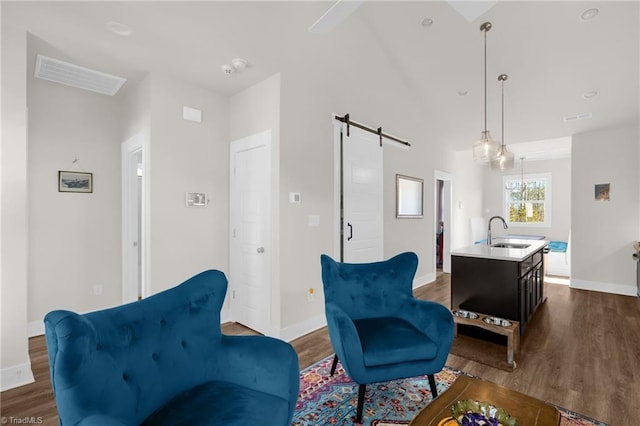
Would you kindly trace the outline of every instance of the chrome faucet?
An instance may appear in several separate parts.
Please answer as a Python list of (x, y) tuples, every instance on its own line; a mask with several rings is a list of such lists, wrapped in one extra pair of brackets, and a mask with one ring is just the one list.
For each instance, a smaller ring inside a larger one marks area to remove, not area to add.
[(508, 229), (508, 226), (504, 218), (500, 216), (494, 216), (489, 219), (488, 223), (487, 236), (487, 245), (491, 246), (492, 242), (491, 231), (491, 222), (495, 219), (499, 219), (502, 221), (504, 229)]

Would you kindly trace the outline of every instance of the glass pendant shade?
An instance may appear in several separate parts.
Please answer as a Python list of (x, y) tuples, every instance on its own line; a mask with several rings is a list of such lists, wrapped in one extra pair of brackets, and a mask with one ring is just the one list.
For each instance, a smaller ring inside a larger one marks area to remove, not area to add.
[(510, 170), (514, 168), (514, 154), (508, 151), (505, 145), (503, 145), (498, 152), (496, 156), (492, 158), (490, 164), (492, 169), (502, 171)]
[(483, 130), (482, 133), (481, 139), (474, 143), (472, 148), (473, 152), (473, 160), (477, 162), (487, 162), (496, 156), (500, 148), (498, 143), (491, 136), (489, 130)]
[(502, 141), (499, 145), (496, 155), (491, 158), (490, 163), (492, 169), (502, 171), (511, 170), (514, 166), (514, 154), (508, 151), (504, 141), (504, 82), (509, 77), (505, 74), (501, 74), (498, 79), (501, 83), (501, 89), (502, 111), (501, 115), (502, 129)]

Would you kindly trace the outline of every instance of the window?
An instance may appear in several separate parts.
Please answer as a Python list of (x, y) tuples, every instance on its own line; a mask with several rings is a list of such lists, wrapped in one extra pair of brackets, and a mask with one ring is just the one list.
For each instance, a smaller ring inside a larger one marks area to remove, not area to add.
[(551, 204), (552, 182), (550, 173), (544, 174), (527, 174), (520, 176), (515, 175), (503, 177), (503, 184), (504, 192), (503, 199), (504, 215), (509, 225), (522, 226), (551, 227)]

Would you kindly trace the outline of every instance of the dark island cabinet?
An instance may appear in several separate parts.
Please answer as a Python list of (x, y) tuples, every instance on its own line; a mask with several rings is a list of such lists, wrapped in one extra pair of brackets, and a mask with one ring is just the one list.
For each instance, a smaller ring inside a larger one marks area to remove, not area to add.
[[(520, 334), (522, 335), (535, 311), (544, 299), (543, 270), (544, 257), (542, 249), (520, 261), (461, 256), (452, 255), (451, 266), (451, 300), (452, 308), (467, 310), (520, 322)], [(479, 330), (467, 333), (471, 329), (461, 327), (460, 331), (466, 334), (483, 335), (483, 331)]]

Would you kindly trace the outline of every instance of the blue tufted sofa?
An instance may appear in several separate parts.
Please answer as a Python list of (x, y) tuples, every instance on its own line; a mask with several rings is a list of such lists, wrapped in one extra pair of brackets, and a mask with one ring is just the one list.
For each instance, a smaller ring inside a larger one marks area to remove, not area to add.
[(197, 425), (246, 426), (255, 425), (290, 425), (299, 389), (298, 355), (289, 344), (277, 339), (261, 336), (230, 336), (221, 334), (220, 313), (227, 287), (227, 279), (221, 271), (208, 270), (173, 288), (134, 303), (82, 315), (67, 311), (53, 311), (45, 316), (46, 337), (50, 366), (50, 373), (61, 425), (95, 425), (99, 426), (146, 425), (160, 426)]

